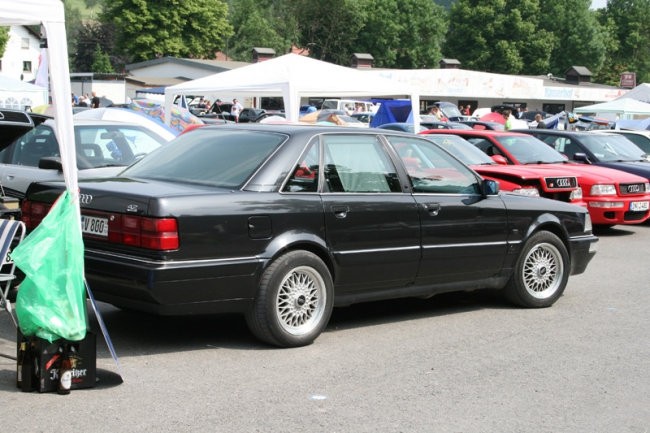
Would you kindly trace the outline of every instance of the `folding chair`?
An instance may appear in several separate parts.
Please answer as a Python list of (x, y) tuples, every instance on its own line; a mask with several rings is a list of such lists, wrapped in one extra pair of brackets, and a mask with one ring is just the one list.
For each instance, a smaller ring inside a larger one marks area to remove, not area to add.
[(15, 272), (16, 265), (10, 257), (9, 253), (16, 245), (22, 241), (25, 235), (25, 226), (23, 222), (18, 220), (0, 219), (0, 293), (1, 297), (0, 302), (0, 307), (6, 309), (12, 319), (17, 329), (17, 322), (13, 315), (10, 301), (7, 298), (13, 282), (16, 279)]

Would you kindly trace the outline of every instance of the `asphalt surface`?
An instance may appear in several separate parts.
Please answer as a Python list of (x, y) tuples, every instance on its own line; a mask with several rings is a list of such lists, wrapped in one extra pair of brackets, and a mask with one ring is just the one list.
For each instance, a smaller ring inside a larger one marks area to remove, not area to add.
[(119, 356), (119, 368), (110, 356), (103, 338), (98, 334), (97, 361), (99, 383), (93, 389), (73, 390), (70, 395), (23, 393), (15, 387), (15, 352), (15, 330), (6, 313), (0, 311), (0, 425), (3, 432), (308, 432), (589, 432), (644, 433), (650, 431), (650, 291), (650, 224), (639, 226), (618, 226), (600, 235), (599, 251), (584, 275), (571, 277), (565, 294), (552, 308), (536, 310), (514, 309), (492, 291), (443, 295), (426, 300), (412, 299), (364, 304), (336, 310), (328, 328), (311, 346), (297, 349), (274, 349), (259, 343), (250, 335), (241, 317), (160, 318), (119, 310), (101, 303), (102, 315)]

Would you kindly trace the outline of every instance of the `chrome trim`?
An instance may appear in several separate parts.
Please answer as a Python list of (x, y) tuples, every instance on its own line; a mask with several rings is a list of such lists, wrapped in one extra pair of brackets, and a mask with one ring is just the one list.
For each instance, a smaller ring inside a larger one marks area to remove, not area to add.
[(465, 248), (470, 247), (487, 246), (508, 245), (517, 243), (521, 243), (521, 241), (498, 241), (496, 242), (490, 242), (468, 243), (449, 244), (435, 245), (426, 245), (422, 247), (425, 249), (430, 249), (451, 248), (456, 248), (461, 247)]
[(391, 248), (385, 248), (367, 249), (355, 250), (339, 251), (333, 253), (337, 254), (361, 254), (381, 252), (400, 251), (416, 250), (420, 249), (420, 245), (403, 247)]
[(96, 256), (90, 258), (96, 258), (99, 256), (109, 258), (117, 258), (145, 265), (154, 265), (163, 266), (169, 269), (179, 269), (194, 266), (205, 266), (229, 264), (234, 264), (250, 262), (258, 262), (262, 260), (256, 256), (219, 259), (185, 260), (154, 260), (142, 258), (120, 253), (108, 252), (86, 248), (86, 253), (92, 253)]

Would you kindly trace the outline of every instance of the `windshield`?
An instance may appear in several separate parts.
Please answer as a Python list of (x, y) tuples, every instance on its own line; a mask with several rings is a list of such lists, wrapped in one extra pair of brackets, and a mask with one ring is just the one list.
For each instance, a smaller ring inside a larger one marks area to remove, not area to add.
[(583, 136), (583, 144), (588, 150), (602, 162), (640, 161), (645, 160), (646, 156), (645, 152), (632, 142), (623, 136), (612, 134), (595, 135)]
[(554, 149), (550, 147), (540, 140), (532, 136), (524, 135), (513, 135), (509, 136), (499, 136), (494, 138), (521, 164), (532, 164), (553, 163), (566, 162), (566, 158)]
[(194, 184), (236, 189), (241, 188), (260, 166), (287, 137), (273, 132), (200, 128), (189, 133), (179, 136), (162, 149), (153, 153), (136, 164), (123, 171), (121, 176)]
[(439, 145), (446, 150), (459, 159), (464, 163), (468, 165), (489, 165), (496, 164), (493, 160), (482, 151), (464, 139), (454, 135), (428, 134), (423, 136)]

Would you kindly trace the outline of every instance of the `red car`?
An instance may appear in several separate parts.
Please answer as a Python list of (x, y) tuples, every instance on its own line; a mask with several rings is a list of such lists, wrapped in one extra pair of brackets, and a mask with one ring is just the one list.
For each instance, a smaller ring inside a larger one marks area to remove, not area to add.
[[(558, 169), (546, 167), (503, 165), (497, 163), (466, 140), (454, 134), (442, 134), (427, 134), (428, 138), (455, 156), (483, 177), (498, 182), (501, 190), (529, 196), (533, 196), (559, 200), (587, 207), (582, 198), (582, 191), (578, 184), (577, 177), (564, 167)], [(409, 165), (406, 159), (404, 164)]]
[(639, 224), (650, 218), (650, 183), (643, 177), (613, 169), (570, 162), (561, 154), (536, 138), (526, 134), (520, 133), (497, 131), (459, 130), (426, 130), (420, 134), (437, 134), (441, 133), (458, 135), (473, 144), (497, 162), (506, 165), (525, 165), (529, 167), (567, 169), (578, 178), (579, 185), (582, 189), (583, 199), (587, 204), (593, 224), (604, 227), (620, 224)]

